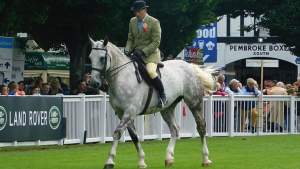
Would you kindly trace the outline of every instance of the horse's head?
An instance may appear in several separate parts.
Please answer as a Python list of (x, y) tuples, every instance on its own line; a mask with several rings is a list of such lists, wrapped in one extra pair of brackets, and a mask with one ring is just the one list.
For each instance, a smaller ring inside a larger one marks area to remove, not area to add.
[(92, 65), (91, 80), (91, 85), (93, 86), (97, 85), (96, 86), (102, 85), (101, 84), (105, 77), (105, 73), (110, 67), (111, 59), (107, 49), (108, 39), (106, 38), (103, 40), (95, 42), (94, 40), (90, 38), (92, 49), (91, 53), (89, 57), (91, 60)]

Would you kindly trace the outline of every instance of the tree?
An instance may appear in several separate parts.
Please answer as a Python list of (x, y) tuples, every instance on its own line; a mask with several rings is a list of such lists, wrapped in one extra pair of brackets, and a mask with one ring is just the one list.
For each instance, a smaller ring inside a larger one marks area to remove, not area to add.
[(249, 30), (257, 29), (255, 28), (260, 27), (268, 28), (270, 36), (278, 36), (280, 42), (284, 43), (288, 47), (293, 54), (300, 56), (300, 43), (298, 39), (300, 35), (300, 30), (299, 32), (300, 24), (300, 11), (299, 9), (300, 1), (296, 0), (263, 0), (265, 1), (257, 0), (224, 0), (218, 4), (214, 12), (219, 16), (226, 14), (230, 14), (232, 18), (241, 15), (247, 16), (250, 15), (259, 19), (256, 24), (249, 25), (244, 29)]
[[(4, 0), (0, 2), (0, 13), (9, 18), (0, 20), (0, 23), (10, 23), (8, 24), (0, 24), (0, 34), (10, 36), (17, 32), (28, 32), (38, 44), (45, 50), (61, 46), (61, 43), (65, 45), (70, 56), (70, 79), (71, 87), (74, 88), (77, 81), (83, 79), (85, 60), (86, 56), (90, 49), (88, 48), (89, 42), (88, 36), (98, 40), (108, 35), (111, 42), (119, 46), (125, 46), (127, 40), (129, 20), (135, 15), (130, 10), (134, 1), (128, 0), (62, 0), (48, 1), (28, 0), (24, 1), (20, 0)], [(167, 0), (162, 1), (156, 0), (146, 2), (149, 7), (149, 14), (159, 19), (163, 30), (162, 41), (160, 49), (166, 54), (171, 54), (176, 55), (188, 44), (195, 38), (196, 31), (202, 25), (211, 21), (215, 18), (211, 11), (215, 4), (210, 1), (202, 0), (174, 0), (171, 2)]]
[(196, 35), (196, 30), (200, 29), (201, 26), (216, 22), (216, 15), (212, 11), (218, 1), (196, 0), (174, 0), (170, 1), (166, 0), (165, 1), (157, 0), (147, 1), (147, 5), (149, 5), (148, 13), (153, 16), (160, 20), (162, 31), (162, 38), (160, 48), (164, 54), (166, 58), (170, 53), (174, 56), (178, 55), (182, 51), (184, 47), (192, 45), (190, 43), (195, 39)]

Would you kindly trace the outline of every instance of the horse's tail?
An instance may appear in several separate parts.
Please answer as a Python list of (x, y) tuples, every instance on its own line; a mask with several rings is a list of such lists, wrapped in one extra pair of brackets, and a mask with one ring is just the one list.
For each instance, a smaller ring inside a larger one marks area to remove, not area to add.
[(214, 70), (215, 69), (204, 68), (200, 68), (196, 65), (195, 64), (191, 64), (191, 65), (194, 69), (196, 72), (196, 76), (202, 81), (204, 90), (207, 91), (213, 91), (214, 89), (214, 79), (212, 75), (212, 74)]

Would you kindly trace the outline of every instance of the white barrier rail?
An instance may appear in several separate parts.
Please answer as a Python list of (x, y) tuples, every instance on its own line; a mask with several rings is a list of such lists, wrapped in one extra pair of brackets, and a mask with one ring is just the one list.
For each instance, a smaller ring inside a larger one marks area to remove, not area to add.
[[(268, 117), (267, 112), (257, 116), (254, 133), (249, 129), (252, 115), (251, 111), (246, 114), (245, 125), (241, 124), (242, 121), (241, 114), (245, 113), (242, 109), (242, 105), (252, 101), (257, 111), (260, 112), (259, 104), (260, 102), (259, 97), (249, 96), (213, 96), (204, 96), (204, 113), (207, 129), (207, 137), (222, 136), (247, 136), (256, 135), (293, 134), (298, 134), (297, 106), (297, 102), (300, 102), (300, 97), (288, 96), (263, 96), (263, 102), (270, 105), (268, 109), (270, 115)], [(90, 96), (86, 95), (79, 95), (77, 96), (64, 96), (64, 114), (67, 119), (67, 136), (64, 141), (64, 144), (69, 144), (89, 142), (98, 142), (103, 143), (113, 141), (112, 136), (115, 129), (119, 123), (119, 119), (115, 112), (111, 107), (109, 103), (109, 95), (103, 95)], [(164, 138), (170, 138), (170, 133), (168, 127), (161, 117), (159, 113), (150, 115), (140, 116), (134, 121), (140, 141), (151, 139), (161, 140)], [(185, 104), (182, 100), (177, 106), (174, 112), (177, 121), (180, 126), (180, 138), (189, 137), (198, 137), (199, 135), (196, 130), (196, 124), (190, 111), (186, 105), (185, 105), (186, 115), (183, 114), (183, 105)], [(272, 105), (279, 104), (289, 104), (289, 107), (281, 107), (282, 111), (289, 111), (288, 120), (284, 123), (284, 116), (277, 117), (280, 122), (282, 121), (285, 126), (281, 132), (279, 127), (275, 126), (274, 131), (270, 131), (270, 118), (274, 118), (276, 107), (271, 110)], [(132, 140), (126, 130), (120, 141), (123, 142)], [(223, 108), (223, 115), (217, 119), (215, 115), (219, 108)], [(86, 130), (86, 137), (83, 136)], [(239, 130), (243, 127), (244, 131)]]
[[(263, 96), (263, 102), (270, 105), (264, 112), (264, 107), (260, 108), (260, 98), (252, 96), (221, 96), (213, 95), (204, 97), (203, 111), (206, 123), (207, 137), (224, 136), (255, 136), (260, 135), (289, 134), (298, 134), (300, 125), (297, 116), (298, 102), (300, 105), (300, 97), (290, 96)], [(95, 142), (105, 143), (113, 141), (112, 135), (120, 121), (115, 112), (110, 105), (108, 95), (63, 95), (64, 115), (67, 119), (66, 136), (63, 141), (41, 141), (0, 143), (0, 147), (7, 146), (43, 145), (60, 144), (81, 144)], [(160, 113), (155, 113), (157, 114), (138, 116), (134, 122), (140, 142), (141, 141), (152, 139), (161, 140), (165, 138), (170, 138), (170, 133), (168, 127), (161, 117)], [(200, 137), (196, 130), (196, 124), (190, 111), (182, 100), (177, 106), (174, 111), (177, 122), (180, 126), (180, 138), (193, 137)], [(256, 107), (257, 112), (259, 112), (255, 125), (255, 132), (252, 133), (251, 127), (252, 111), (246, 112), (243, 109), (247, 103)], [(130, 141), (131, 138), (126, 130), (120, 140), (121, 142)], [(282, 128), (278, 125), (274, 126), (274, 131), (271, 130), (272, 121), (281, 124)], [(283, 114), (275, 113), (279, 111)], [(185, 108), (186, 113), (182, 112)], [(244, 118), (241, 117), (244, 113)]]

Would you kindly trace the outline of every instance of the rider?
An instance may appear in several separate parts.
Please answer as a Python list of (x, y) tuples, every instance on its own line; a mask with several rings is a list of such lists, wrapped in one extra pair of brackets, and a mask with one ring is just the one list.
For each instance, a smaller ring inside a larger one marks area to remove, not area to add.
[(138, 0), (140, 1), (135, 1), (131, 10), (135, 12), (136, 17), (133, 17), (130, 21), (128, 38), (126, 46), (126, 51), (132, 51), (133, 47), (137, 45), (134, 55), (142, 58), (142, 59), (146, 64), (147, 70), (152, 80), (153, 85), (157, 90), (160, 96), (158, 107), (164, 107), (168, 101), (167, 101), (162, 82), (156, 72), (157, 65), (161, 60), (160, 51), (158, 48), (160, 44), (161, 38), (161, 29), (159, 21), (155, 18), (154, 18), (147, 14), (147, 7), (145, 1)]

